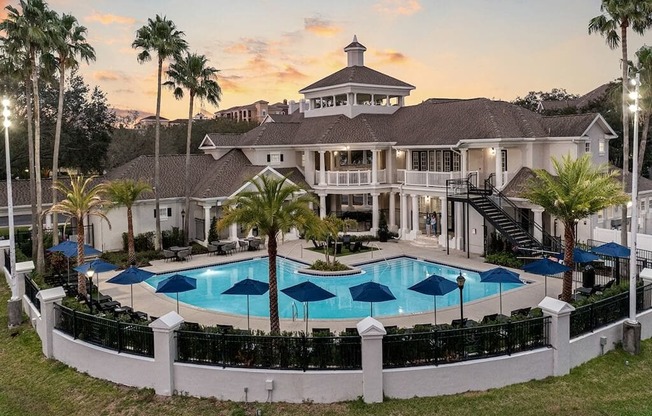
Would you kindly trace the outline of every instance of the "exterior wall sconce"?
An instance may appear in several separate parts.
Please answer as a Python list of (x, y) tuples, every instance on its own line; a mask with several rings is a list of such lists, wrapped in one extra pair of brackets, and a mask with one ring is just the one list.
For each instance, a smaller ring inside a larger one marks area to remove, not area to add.
[(496, 152), (494, 147), (491, 147), (490, 151), (490, 155), (493, 156), (495, 156)]

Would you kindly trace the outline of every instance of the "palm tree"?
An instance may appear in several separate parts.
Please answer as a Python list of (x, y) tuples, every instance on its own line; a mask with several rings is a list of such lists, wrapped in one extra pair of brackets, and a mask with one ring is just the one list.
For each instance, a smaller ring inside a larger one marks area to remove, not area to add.
[(223, 229), (236, 222), (249, 231), (256, 227), (260, 234), (268, 237), (269, 277), (270, 309), (270, 329), (272, 333), (280, 333), (280, 326), (278, 310), (278, 295), (276, 262), (278, 239), (280, 234), (287, 232), (294, 227), (304, 229), (314, 225), (318, 221), (318, 217), (310, 208), (309, 203), (314, 202), (314, 198), (295, 185), (287, 183), (287, 178), (275, 178), (270, 176), (262, 175), (251, 180), (250, 184), (256, 191), (243, 191), (224, 205), (224, 214), (217, 224), (217, 229)]
[(160, 117), (161, 95), (161, 82), (163, 63), (166, 59), (180, 56), (187, 48), (187, 43), (183, 38), (184, 32), (176, 30), (176, 24), (162, 16), (156, 15), (155, 19), (148, 19), (148, 23), (136, 31), (136, 38), (132, 44), (133, 49), (141, 50), (137, 57), (138, 62), (141, 63), (151, 60), (151, 52), (155, 52), (157, 56), (157, 93), (156, 112), (155, 135), (155, 161), (154, 186), (156, 217), (156, 234), (155, 249), (161, 250), (161, 229), (160, 218), (159, 189), (160, 167), (159, 163), (160, 143)]
[[(588, 28), (589, 34), (599, 33), (604, 37), (609, 48), (616, 49), (620, 44), (622, 55), (622, 114), (623, 136), (623, 172), (629, 172), (629, 113), (627, 107), (627, 81), (629, 73), (628, 68), (627, 32), (630, 27), (637, 33), (641, 35), (652, 26), (652, 0), (602, 0), (600, 8), (602, 14), (591, 19)], [(621, 244), (627, 244), (627, 228), (623, 225), (627, 223), (627, 210), (624, 206), (622, 210)], [(623, 190), (626, 185), (625, 179), (627, 175), (623, 174)]]
[[(190, 180), (189, 176), (190, 166), (190, 153), (192, 126), (193, 122), (194, 102), (194, 98), (204, 99), (217, 107), (221, 98), (221, 89), (216, 79), (218, 70), (215, 68), (207, 65), (208, 61), (205, 55), (201, 55), (188, 53), (186, 56), (178, 59), (172, 64), (167, 72), (167, 76), (171, 79), (164, 84), (174, 88), (174, 94), (176, 99), (181, 99), (184, 94), (184, 89), (188, 90), (189, 98), (189, 107), (187, 133), (185, 167), (185, 186), (184, 190), (185, 200), (185, 212), (190, 213)], [(184, 229), (184, 242), (188, 242), (190, 215), (186, 215)]]
[[(68, 217), (67, 221), (76, 220), (77, 242), (77, 264), (80, 265), (84, 262), (84, 219), (89, 216), (96, 216), (106, 220), (110, 228), (111, 224), (104, 212), (106, 207), (110, 206), (111, 202), (105, 199), (106, 189), (106, 184), (101, 183), (93, 185), (94, 177), (90, 177), (85, 179), (81, 176), (77, 176), (70, 179), (70, 187), (60, 181), (54, 184), (55, 189), (63, 195), (66, 195), (65, 199), (52, 206), (47, 212), (52, 213), (58, 213)], [(81, 272), (78, 276), (78, 290), (80, 294), (86, 295), (87, 293), (85, 276)]]
[[(575, 226), (576, 222), (610, 206), (626, 203), (630, 199), (616, 179), (617, 171), (608, 172), (605, 166), (594, 166), (589, 154), (575, 160), (568, 154), (560, 161), (552, 157), (552, 163), (555, 169), (555, 176), (543, 169), (534, 170), (535, 177), (527, 186), (522, 196), (531, 202), (542, 207), (552, 216), (560, 220), (564, 226), (564, 263), (573, 269), (573, 251), (576, 239), (575, 232)], [(562, 300), (569, 302), (572, 296), (572, 270), (564, 273), (562, 296)]]
[[(27, 67), (31, 72), (31, 96), (27, 96), (28, 108), (32, 108), (32, 112), (28, 111), (28, 134), (33, 125), (33, 157), (30, 164), (30, 181), (33, 185), (33, 193), (36, 203), (32, 210), (33, 224), (36, 231), (36, 245), (33, 241), (33, 255), (36, 259), (36, 270), (41, 274), (44, 270), (44, 258), (42, 212), (42, 196), (40, 164), (40, 120), (39, 79), (39, 58), (51, 46), (51, 34), (55, 13), (51, 11), (43, 0), (19, 0), (20, 11), (12, 6), (6, 6), (7, 18), (0, 23), (0, 31), (4, 31), (11, 47), (11, 52), (14, 56), (25, 54)], [(32, 168), (34, 180), (32, 182)]]
[(106, 184), (108, 198), (113, 202), (114, 206), (124, 206), (127, 208), (128, 258), (129, 265), (135, 262), (135, 251), (132, 207), (141, 194), (147, 191), (152, 191), (152, 187), (146, 182), (142, 180), (136, 181), (132, 179), (119, 180), (111, 181)]
[[(58, 106), (53, 150), (52, 173), (52, 184), (56, 183), (58, 179), (59, 158), (62, 120), (64, 97), (65, 75), (67, 70), (74, 70), (80, 65), (76, 58), (79, 57), (87, 63), (95, 60), (95, 51), (86, 41), (86, 27), (79, 25), (77, 20), (73, 15), (63, 14), (61, 18), (57, 18), (54, 33), (54, 48), (58, 65), (59, 81), (59, 89)], [(55, 229), (53, 236), (53, 245), (58, 244), (58, 217), (55, 212), (53, 215), (53, 222)], [(56, 206), (58, 196), (56, 192), (52, 192), (52, 204)]]

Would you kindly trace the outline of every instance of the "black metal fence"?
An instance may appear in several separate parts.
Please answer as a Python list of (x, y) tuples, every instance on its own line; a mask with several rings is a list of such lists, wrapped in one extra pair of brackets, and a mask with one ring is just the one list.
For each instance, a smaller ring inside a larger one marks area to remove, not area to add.
[(316, 336), (312, 337), (298, 336), (294, 337), (284, 336), (264, 336), (245, 334), (214, 333), (183, 331), (177, 331), (177, 362), (234, 367), (303, 370), (348, 370), (361, 368), (361, 338), (357, 336)]
[(383, 367), (388, 368), (433, 365), (479, 359), (531, 350), (549, 346), (549, 331), (550, 317), (540, 317), (521, 321), (509, 322), (493, 325), (485, 325), (458, 329), (438, 330), (426, 332), (408, 332), (386, 335), (383, 340)]
[(154, 339), (152, 330), (147, 326), (121, 322), (84, 313), (70, 309), (61, 305), (55, 304), (55, 328), (73, 337), (95, 345), (120, 352), (149, 357), (154, 357)]
[[(579, 336), (623, 319), (629, 316), (629, 292), (627, 291), (577, 308), (571, 312), (570, 321), (570, 334), (571, 338)], [(652, 284), (649, 285), (637, 287), (636, 294), (636, 305), (637, 313), (651, 308), (652, 301)]]
[(37, 295), (40, 290), (36, 283), (32, 280), (26, 275), (24, 276), (25, 286), (25, 294), (31, 302), (36, 308), (39, 312), (41, 311), (40, 302)]

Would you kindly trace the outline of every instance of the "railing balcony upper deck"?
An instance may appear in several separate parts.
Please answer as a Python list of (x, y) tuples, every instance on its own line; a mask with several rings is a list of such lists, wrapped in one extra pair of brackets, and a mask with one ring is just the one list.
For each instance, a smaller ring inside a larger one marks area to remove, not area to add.
[[(344, 171), (326, 171), (326, 181), (327, 185), (340, 186), (350, 186), (371, 185), (373, 177), (372, 170), (346, 170)], [(387, 175), (385, 169), (379, 169), (377, 172), (377, 179), (378, 183), (387, 183)], [(319, 176), (319, 171), (315, 171), (315, 177), (317, 183)]]
[(443, 172), (425, 171), (421, 171), (398, 169), (397, 172), (397, 182), (407, 185), (430, 187), (446, 187), (446, 181), (450, 179), (459, 179), (463, 177), (460, 171)]

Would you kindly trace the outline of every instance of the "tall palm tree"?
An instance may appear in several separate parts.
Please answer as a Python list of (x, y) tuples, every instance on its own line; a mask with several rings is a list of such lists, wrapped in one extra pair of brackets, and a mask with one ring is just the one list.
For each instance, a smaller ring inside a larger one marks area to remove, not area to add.
[[(164, 84), (174, 88), (174, 96), (178, 99), (183, 98), (184, 89), (188, 91), (189, 99), (189, 106), (186, 147), (185, 170), (185, 186), (184, 190), (185, 202), (185, 212), (190, 213), (190, 180), (189, 176), (190, 166), (191, 138), (195, 98), (204, 99), (215, 106), (219, 104), (221, 97), (221, 89), (217, 81), (218, 69), (207, 65), (208, 61), (205, 55), (200, 55), (189, 52), (185, 57), (181, 57), (171, 64), (167, 74), (170, 80)], [(184, 232), (184, 240), (187, 244), (190, 218), (189, 214), (185, 217)]]
[[(86, 42), (86, 35), (87, 31), (86, 27), (79, 25), (77, 20), (73, 15), (63, 14), (61, 18), (56, 17), (53, 40), (59, 76), (59, 89), (58, 106), (53, 150), (52, 173), (52, 184), (56, 183), (58, 179), (59, 158), (60, 146), (66, 71), (75, 69), (79, 66), (78, 57), (87, 63), (95, 60), (95, 52), (92, 46)], [(58, 244), (58, 215), (54, 212), (53, 219), (55, 230), (52, 237), (54, 245)], [(52, 192), (52, 204), (56, 206), (58, 197), (57, 192)]]
[[(527, 186), (522, 196), (531, 202), (542, 207), (552, 216), (560, 220), (564, 226), (564, 263), (573, 269), (573, 251), (576, 239), (575, 232), (575, 223), (607, 207), (626, 203), (630, 197), (625, 193), (615, 177), (616, 171), (608, 172), (605, 166), (594, 166), (589, 155), (585, 155), (577, 160), (568, 155), (560, 161), (553, 157), (552, 161), (555, 171), (554, 176), (546, 170), (540, 169), (534, 171), (535, 177)], [(572, 270), (564, 274), (563, 283), (562, 300), (569, 302), (572, 296)]]
[[(628, 51), (627, 34), (630, 27), (637, 33), (641, 35), (652, 26), (652, 0), (602, 0), (600, 8), (602, 14), (591, 19), (588, 28), (589, 34), (599, 33), (604, 37), (609, 48), (616, 49), (620, 44), (622, 55), (621, 61), (622, 69), (622, 115), (623, 137), (623, 172), (629, 172), (629, 115), (627, 103), (628, 57)], [(627, 244), (627, 208), (623, 206), (621, 221), (621, 244)], [(627, 175), (623, 174), (623, 190), (626, 185), (625, 179)]]
[(112, 201), (115, 206), (125, 206), (127, 210), (128, 256), (128, 261), (130, 264), (135, 262), (135, 251), (132, 207), (141, 194), (147, 191), (152, 191), (152, 187), (146, 182), (142, 180), (123, 179), (108, 182), (106, 185), (108, 199)]
[(10, 5), (6, 7), (7, 15), (6, 19), (0, 23), (0, 30), (4, 32), (14, 55), (25, 54), (27, 67), (30, 71), (31, 97), (28, 93), (28, 135), (33, 123), (33, 139), (30, 144), (33, 144), (33, 157), (30, 162), (30, 180), (35, 198), (35, 205), (32, 210), (33, 224), (36, 231), (36, 244), (33, 237), (33, 255), (36, 259), (36, 271), (42, 273), (44, 269), (44, 259), (42, 209), (42, 198), (40, 158), (40, 120), (39, 79), (39, 59), (42, 54), (47, 51), (51, 44), (52, 23), (55, 15), (43, 0), (19, 0), (20, 10)]
[(272, 333), (280, 333), (280, 324), (278, 310), (278, 295), (276, 262), (278, 245), (277, 237), (295, 227), (304, 229), (314, 225), (318, 221), (318, 217), (310, 208), (309, 203), (314, 202), (314, 198), (295, 185), (287, 183), (287, 178), (277, 178), (270, 176), (262, 175), (251, 179), (250, 184), (255, 190), (242, 192), (224, 205), (224, 214), (217, 224), (217, 229), (223, 229), (232, 224), (236, 223), (248, 230), (257, 228), (260, 234), (268, 237), (267, 247), (269, 262), (270, 329)]
[(160, 127), (161, 83), (163, 63), (166, 59), (180, 56), (182, 52), (187, 51), (187, 43), (183, 38), (184, 32), (178, 30), (173, 22), (157, 14), (155, 19), (148, 19), (148, 23), (136, 31), (136, 37), (131, 46), (140, 51), (137, 57), (139, 63), (150, 61), (152, 57), (150, 53), (157, 53), (157, 91), (155, 137), (155, 161), (154, 186), (156, 217), (156, 238), (155, 245), (156, 250), (161, 250), (161, 227), (160, 220), (159, 187), (160, 167), (159, 163), (160, 143)]
[[(91, 216), (96, 216), (106, 220), (110, 228), (111, 224), (105, 214), (105, 209), (112, 203), (105, 199), (106, 189), (106, 183), (93, 184), (95, 177), (90, 177), (85, 179), (81, 176), (75, 176), (70, 179), (70, 186), (60, 181), (54, 184), (56, 190), (66, 197), (61, 201), (54, 205), (46, 212), (53, 213), (58, 213), (68, 217), (67, 221), (76, 220), (77, 242), (77, 264), (80, 265), (84, 262), (84, 244), (85, 240), (84, 233), (84, 218)], [(78, 276), (78, 290), (80, 294), (87, 295), (86, 281), (85, 277), (81, 272)]]

